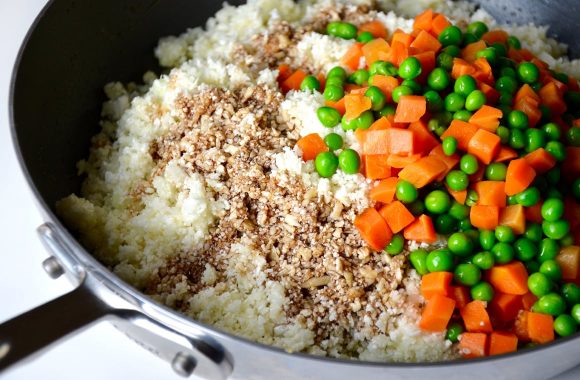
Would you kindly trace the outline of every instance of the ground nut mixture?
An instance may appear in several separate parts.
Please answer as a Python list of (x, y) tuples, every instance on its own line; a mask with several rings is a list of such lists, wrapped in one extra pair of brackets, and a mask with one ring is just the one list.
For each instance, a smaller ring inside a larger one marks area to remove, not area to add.
[[(162, 38), (155, 52), (162, 66), (169, 68), (165, 75), (145, 74), (143, 85), (112, 83), (104, 87), (109, 99), (103, 106), (102, 132), (94, 137), (89, 158), (78, 164), (79, 174), (86, 176), (80, 195), (71, 195), (58, 203), (57, 210), (68, 225), (77, 230), (83, 244), (118, 275), (160, 302), (197, 320), (246, 338), (295, 352), (378, 361), (436, 361), (458, 357), (456, 351), (443, 335), (422, 332), (416, 325), (424, 302), (419, 291), (419, 276), (407, 264), (406, 255), (392, 256), (371, 252), (353, 226), (354, 217), (370, 205), (368, 194), (371, 183), (362, 176), (339, 173), (328, 179), (319, 177), (312, 162), (304, 162), (293, 148), (299, 138), (310, 133), (339, 133), (351, 147), (357, 144), (352, 132), (322, 127), (315, 110), (325, 103), (321, 93), (293, 92), (283, 96), (276, 81), (278, 64), (284, 63), (318, 72), (334, 67), (352, 43), (322, 33), (329, 21), (340, 19), (356, 23), (380, 19), (389, 31), (412, 29), (412, 16), (429, 5), (460, 21), (481, 20), (494, 23), (486, 13), (465, 3), (441, 1), (364, 1), (314, 0), (302, 1), (252, 0), (237, 8), (226, 5), (204, 28), (191, 29), (181, 36)], [(577, 63), (552, 57), (562, 55), (563, 47), (546, 38), (546, 30), (529, 26), (511, 29), (531, 50), (572, 75), (580, 73)]]

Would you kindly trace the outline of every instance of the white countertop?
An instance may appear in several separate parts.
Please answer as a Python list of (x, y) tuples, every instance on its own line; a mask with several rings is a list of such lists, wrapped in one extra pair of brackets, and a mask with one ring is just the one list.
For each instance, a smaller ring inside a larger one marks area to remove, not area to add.
[[(46, 1), (42, 0), (0, 0), (0, 90), (0, 161), (3, 171), (3, 179), (0, 186), (0, 239), (2, 243), (0, 271), (0, 322), (59, 296), (72, 289), (65, 279), (51, 280), (41, 268), (41, 262), (48, 256), (36, 236), (35, 229), (42, 221), (17, 163), (10, 139), (8, 124), (8, 89), (11, 70), (19, 46), (29, 26)], [(173, 373), (169, 365), (133, 343), (107, 323), (103, 323), (89, 329), (58, 345), (43, 355), (6, 373), (2, 378), (11, 380), (56, 379), (64, 380), (129, 379), (151, 380), (166, 379), (182, 379)], [(562, 380), (580, 379), (580, 367), (558, 378)]]

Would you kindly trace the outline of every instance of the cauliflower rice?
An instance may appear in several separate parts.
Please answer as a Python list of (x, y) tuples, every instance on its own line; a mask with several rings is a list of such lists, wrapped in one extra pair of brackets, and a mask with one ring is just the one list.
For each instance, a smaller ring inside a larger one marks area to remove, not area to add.
[[(361, 240), (352, 224), (355, 215), (370, 205), (367, 194), (371, 184), (363, 176), (340, 173), (327, 180), (316, 174), (312, 161), (304, 163), (298, 151), (291, 148), (299, 137), (312, 133), (338, 133), (356, 150), (356, 140), (351, 132), (323, 127), (315, 112), (325, 101), (320, 93), (292, 92), (285, 96), (278, 90), (276, 66), (283, 62), (318, 73), (334, 67), (351, 43), (319, 33), (328, 22), (340, 18), (356, 23), (379, 19), (390, 30), (412, 30), (412, 17), (428, 6), (446, 14), (455, 22), (485, 21), (490, 26), (496, 22), (484, 11), (468, 3), (439, 0), (360, 0), (356, 1), (326, 0), (252, 0), (240, 7), (225, 6), (202, 28), (191, 29), (179, 36), (162, 38), (154, 53), (168, 71), (165, 75), (145, 74), (143, 85), (111, 83), (104, 88), (109, 99), (102, 108), (102, 131), (93, 138), (89, 158), (78, 163), (79, 174), (86, 177), (79, 196), (72, 194), (56, 204), (59, 215), (78, 232), (83, 244), (118, 275), (158, 301), (200, 321), (246, 338), (294, 352), (375, 361), (422, 362), (458, 358), (458, 352), (442, 334), (424, 333), (417, 326), (423, 301), (419, 291), (419, 277), (402, 256), (376, 255)], [(547, 27), (526, 26), (503, 26), (542, 60), (574, 77), (580, 79), (580, 63), (565, 58), (565, 47), (546, 37)], [(411, 241), (408, 249), (416, 249), (420, 244)]]

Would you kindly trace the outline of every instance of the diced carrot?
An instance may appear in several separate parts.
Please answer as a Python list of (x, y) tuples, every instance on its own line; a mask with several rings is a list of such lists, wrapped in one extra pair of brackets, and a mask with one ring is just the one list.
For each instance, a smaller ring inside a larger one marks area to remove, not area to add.
[(377, 180), (386, 178), (391, 177), (391, 167), (387, 164), (388, 154), (375, 154), (371, 155), (365, 155), (365, 177), (372, 180)]
[(386, 38), (387, 36), (387, 30), (383, 23), (377, 20), (373, 21), (367, 22), (366, 23), (359, 25), (358, 29), (359, 33), (366, 32), (370, 32), (373, 36), (375, 38)]
[(475, 300), (460, 309), (460, 313), (465, 325), (467, 332), (475, 332), (488, 333), (493, 330), (489, 316), (484, 301)]
[(300, 70), (296, 70), (293, 74), (290, 75), (287, 79), (283, 81), (281, 85), (281, 89), (283, 93), (286, 93), (292, 90), (299, 90), (302, 82), (306, 77), (307, 75), (304, 71)]
[(421, 64), (422, 70), (420, 75), (415, 80), (421, 84), (425, 84), (427, 80), (429, 74), (436, 66), (436, 56), (435, 52), (431, 51), (424, 51), (426, 52), (421, 52), (417, 54), (413, 54), (412, 56), (418, 59)]
[(490, 164), (499, 151), (501, 144), (501, 139), (496, 134), (483, 129), (478, 129), (468, 143), (468, 152), (486, 164)]
[(398, 233), (414, 221), (415, 218), (403, 204), (399, 201), (395, 201), (391, 203), (382, 207), (379, 211), (380, 215), (384, 218), (391, 229), (394, 233)]
[(292, 75), (291, 67), (287, 64), (282, 64), (278, 66), (278, 75), (277, 79), (279, 84), (283, 83), (284, 81)]
[(542, 114), (540, 110), (533, 99), (527, 97), (515, 103), (513, 109), (521, 111), (525, 113), (528, 117), (528, 122), (529, 126), (533, 128), (541, 120)]
[(458, 308), (462, 308), (468, 304), (471, 300), (470, 292), (468, 288), (464, 286), (453, 286), (449, 287), (451, 288), (450, 298), (454, 299), (456, 303), (456, 307)]
[(441, 137), (442, 141), (445, 137), (452, 136), (457, 140), (458, 144), (458, 148), (464, 151), (468, 151), (468, 146), (470, 141), (478, 130), (476, 126), (466, 122), (460, 120), (455, 119), (451, 123), (447, 130), (443, 134)]
[(515, 234), (524, 234), (526, 226), (526, 221), (524, 209), (522, 205), (517, 204), (515, 205), (510, 205), (502, 209), (500, 213), (499, 220), (499, 225), (506, 226), (510, 227)]
[(413, 132), (414, 140), (414, 152), (417, 153), (424, 154), (430, 151), (434, 148), (439, 145), (438, 139), (429, 131), (427, 125), (423, 120), (419, 120), (419, 121), (411, 123), (407, 129)]
[(580, 177), (580, 147), (567, 146), (566, 149), (566, 157), (562, 165), (561, 170), (562, 173), (566, 179), (571, 180)]
[(447, 297), (440, 295), (434, 295), (428, 302), (423, 311), (419, 326), (423, 331), (438, 332), (444, 332), (455, 308), (455, 301)]
[(324, 74), (323, 73), (319, 73), (316, 77), (319, 81), (320, 85), (320, 91), (323, 92), (324, 92), (325, 87), (326, 83), (326, 78)]
[(489, 355), (498, 355), (517, 351), (518, 339), (516, 335), (512, 333), (499, 331), (494, 331), (490, 334), (489, 343)]
[(360, 59), (364, 56), (362, 48), (364, 44), (360, 43), (355, 43), (350, 47), (342, 58), (341, 57), (340, 63), (345, 66), (354, 71), (358, 69), (360, 64)]
[(354, 225), (358, 230), (361, 236), (371, 248), (378, 251), (383, 250), (390, 241), (393, 234), (385, 221), (377, 211), (373, 208), (368, 208), (361, 214), (356, 217), (354, 221)]
[(505, 182), (501, 181), (478, 181), (473, 187), (477, 193), (479, 198), (477, 204), (485, 206), (491, 206), (506, 207)]
[[(360, 95), (364, 95), (368, 89), (368, 87), (354, 86), (356, 87), (352, 89), (349, 89), (349, 91), (345, 91), (351, 94)], [(350, 85), (349, 83), (348, 85)]]
[(522, 297), (521, 295), (515, 295), (500, 293), (496, 293), (489, 306), (490, 310), (492, 316), (500, 321), (505, 323), (510, 322), (516, 319), (521, 309), (523, 308)]
[(475, 205), (471, 207), (470, 214), (470, 221), (473, 226), (479, 228), (488, 230), (492, 230), (496, 228), (499, 222), (499, 206), (491, 206)]
[(419, 121), (423, 116), (426, 112), (426, 100), (424, 96), (410, 95), (404, 95), (406, 96), (401, 96), (398, 104), (396, 110), (395, 118), (395, 122), (404, 123), (411, 123)]
[(493, 266), (489, 273), (489, 281), (496, 290), (503, 293), (517, 295), (525, 295), (528, 291), (527, 281), (528, 279), (528, 275), (524, 265), (519, 261), (515, 261), (508, 264)]
[(491, 45), (495, 43), (500, 43), (505, 44), (509, 36), (507, 32), (503, 30), (497, 29), (499, 30), (492, 30), (487, 32), (482, 36), (482, 40), (484, 41), (489, 45)]
[(346, 112), (344, 116), (347, 120), (351, 120), (356, 118), (360, 116), (364, 112), (371, 109), (372, 105), (371, 99), (367, 97), (362, 94), (349, 94), (345, 96), (345, 106)]
[(580, 257), (580, 247), (572, 245), (572, 246), (563, 247), (560, 251), (556, 259), (561, 269), (562, 273), (562, 279), (572, 281), (578, 278), (579, 273)]
[(535, 170), (532, 168), (524, 158), (521, 158), (510, 161), (507, 169), (505, 191), (508, 196), (514, 195), (526, 189), (532, 183), (535, 178), (536, 174)]
[(459, 344), (460, 351), (464, 358), (473, 358), (482, 357), (486, 356), (486, 348), (488, 344), (488, 336), (484, 333), (472, 333), (468, 332), (462, 334)]
[(485, 169), (486, 169), (485, 165), (479, 165), (479, 167), (477, 171), (473, 174), (468, 176), (470, 184), (471, 183), (476, 183), (483, 180), (485, 173)]
[(429, 51), (438, 52), (441, 48), (441, 43), (427, 31), (423, 30), (417, 36), (411, 44), (409, 48), (414, 48), (421, 52)]
[(424, 243), (433, 243), (437, 240), (437, 236), (433, 224), (432, 220), (429, 216), (425, 215), (421, 215), (413, 222), (404, 229), (404, 235), (405, 239), (419, 242)]
[(421, 30), (430, 31), (432, 27), (433, 18), (435, 17), (434, 13), (431, 9), (427, 9), (422, 13), (417, 16), (416, 17), (414, 21), (413, 28), (413, 30)]
[(523, 99), (528, 97), (534, 99), (539, 105), (539, 103), (541, 99), (539, 95), (535, 92), (529, 84), (524, 84), (517, 92), (515, 97), (514, 98), (514, 103), (516, 103)]
[(523, 310), (530, 311), (535, 303), (537, 302), (538, 298), (537, 296), (530, 292), (528, 292), (522, 296), (522, 306)]
[(446, 187), (449, 194), (459, 203), (463, 205), (465, 202), (467, 198), (467, 189), (459, 191), (453, 190), (449, 188), (447, 184), (445, 184)]
[(382, 38), (376, 38), (362, 46), (362, 51), (366, 62), (369, 66), (378, 60), (384, 59), (389, 53), (391, 49), (390, 45)]
[(490, 132), (495, 133), (500, 123), (499, 119), (500, 120), (503, 116), (503, 112), (496, 108), (484, 105), (470, 117), (469, 123)]
[(486, 83), (482, 82), (478, 83), (478, 88), (483, 92), (486, 97), (486, 103), (488, 106), (492, 106), (496, 104), (498, 102), (500, 95), (499, 91), (498, 91), (493, 87)]
[(434, 180), (447, 169), (446, 165), (439, 158), (432, 156), (427, 156), (405, 167), (399, 174), (399, 178), (403, 179), (413, 184), (417, 188), (421, 188), (432, 182)]
[(433, 18), (431, 26), (432, 26), (432, 30), (431, 30), (434, 34), (435, 36), (439, 36), (440, 33), (446, 28), (451, 25), (451, 24), (444, 15), (440, 14), (438, 14)]
[(319, 153), (326, 152), (329, 150), (323, 139), (317, 133), (313, 133), (303, 137), (299, 140), (297, 142), (298, 147), (302, 150), (302, 157), (304, 161), (314, 160)]
[(391, 115), (387, 115), (387, 117), (391, 123), (393, 127), (394, 128), (405, 129), (409, 126), (408, 125), (407, 123), (399, 123), (395, 122), (394, 118), (394, 114), (389, 114)]
[(472, 76), (478, 81), (480, 81), (490, 85), (493, 85), (495, 81), (494, 80), (492, 68), (487, 59), (483, 58), (478, 58), (472, 63), (476, 71)]
[(371, 77), (370, 84), (377, 87), (384, 93), (387, 98), (387, 100), (389, 103), (392, 99), (392, 93), (395, 88), (399, 86), (399, 82), (395, 77), (376, 74)]
[(516, 335), (520, 341), (529, 342), (530, 338), (528, 328), (528, 317), (530, 313), (529, 311), (521, 311), (518, 315), (515, 321), (513, 330)]
[(393, 202), (396, 189), (396, 185), (398, 181), (398, 177), (390, 177), (380, 181), (380, 182), (369, 191), (369, 196), (371, 200), (387, 204)]
[(346, 85), (345, 83), (344, 90), (345, 94), (359, 94), (360, 96), (360, 92), (358, 90), (362, 89), (363, 87), (353, 83), (347, 83)]
[(564, 214), (563, 219), (567, 220), (570, 224), (571, 229), (575, 229), (576, 227), (580, 226), (580, 205), (574, 198), (570, 197), (564, 197)]
[(331, 107), (335, 109), (342, 115), (344, 115), (346, 111), (345, 106), (345, 101), (344, 97), (337, 101), (333, 101), (327, 100), (325, 101), (325, 105)]
[(408, 48), (409, 48), (411, 44), (414, 39), (415, 38), (411, 35), (402, 31), (403, 30), (397, 30), (393, 35), (391, 42), (391, 43), (396, 42), (397, 42), (401, 43)]
[(397, 154), (401, 155), (413, 153), (413, 132), (408, 130), (393, 128), (380, 130), (368, 130), (365, 132), (364, 143), (362, 148), (365, 155), (387, 154)]
[(442, 181), (449, 172), (458, 164), (460, 160), (459, 155), (455, 154), (448, 156), (443, 152), (442, 146), (443, 145), (439, 144), (433, 148), (428, 154), (434, 156), (440, 159), (446, 166), (446, 170), (440, 174), (437, 178), (438, 181)]
[(554, 82), (549, 82), (540, 89), (539, 94), (543, 104), (547, 106), (554, 115), (560, 115), (567, 111), (567, 107), (564, 101), (561, 93)]
[(541, 207), (543, 203), (544, 202), (540, 201), (536, 205), (524, 208), (524, 212), (525, 218), (528, 221), (535, 223), (541, 223), (543, 222), (543, 218), (541, 214)]
[(551, 315), (543, 314), (532, 312), (524, 312), (527, 313), (527, 330), (529, 337), (532, 342), (542, 344), (547, 343), (554, 340), (553, 318)]
[(477, 59), (476, 54), (487, 47), (486, 43), (482, 40), (480, 40), (467, 45), (461, 52), (461, 57), (466, 61), (470, 63), (474, 62)]
[(393, 128), (388, 130), (387, 129), (389, 144), (389, 153), (393, 154), (404, 155), (409, 155), (414, 153), (414, 136), (413, 131), (406, 129)]
[(476, 68), (468, 62), (460, 58), (454, 58), (453, 63), (451, 75), (454, 79), (456, 79), (463, 75), (474, 75), (476, 72)]
[(387, 163), (393, 168), (401, 169), (412, 163), (417, 161), (421, 158), (421, 154), (416, 154), (409, 156), (403, 156), (395, 154), (390, 154), (387, 160)]
[(396, 41), (391, 44), (391, 49), (388, 55), (384, 60), (392, 63), (398, 67), (409, 55), (409, 48), (402, 43), (397, 41)]
[(430, 299), (435, 295), (439, 295), (447, 297), (451, 297), (451, 289), (450, 285), (453, 278), (453, 273), (449, 272), (433, 272), (422, 276), (421, 281), (421, 293), (426, 300)]
[(375, 121), (368, 130), (370, 131), (377, 130), (384, 130), (392, 128), (392, 126), (390, 122), (387, 118), (383, 116)]
[(505, 146), (501, 146), (499, 151), (495, 158), (494, 162), (505, 162), (513, 159), (518, 157), (518, 156), (517, 152), (513, 149)]
[(553, 168), (555, 166), (556, 162), (555, 158), (543, 148), (539, 148), (534, 151), (529, 153), (524, 157), (530, 166), (534, 169), (537, 174), (542, 174)]

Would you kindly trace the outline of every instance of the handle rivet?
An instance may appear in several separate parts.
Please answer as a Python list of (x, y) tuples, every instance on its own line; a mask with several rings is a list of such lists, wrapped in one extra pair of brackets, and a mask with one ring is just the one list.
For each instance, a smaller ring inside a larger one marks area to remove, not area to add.
[(48, 275), (52, 278), (55, 279), (61, 276), (64, 272), (63, 268), (60, 263), (59, 263), (55, 257), (50, 257), (46, 259), (45, 259), (42, 264), (43, 268)]
[(192, 374), (195, 369), (197, 363), (195, 359), (189, 355), (184, 353), (180, 352), (174, 358), (171, 365), (174, 371), (179, 375), (183, 377), (188, 377)]

